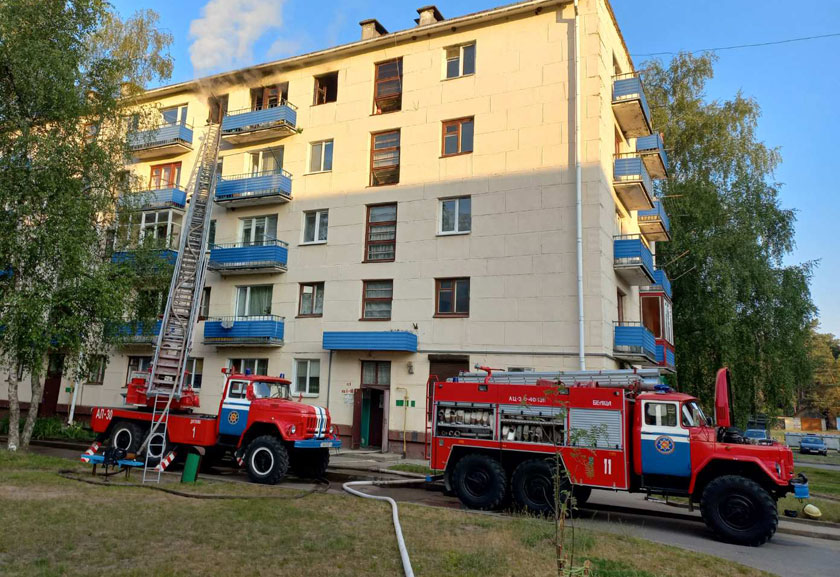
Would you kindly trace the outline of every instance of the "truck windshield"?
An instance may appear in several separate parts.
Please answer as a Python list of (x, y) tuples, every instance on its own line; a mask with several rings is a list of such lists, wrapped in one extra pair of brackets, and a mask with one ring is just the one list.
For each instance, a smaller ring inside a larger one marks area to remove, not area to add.
[(257, 398), (266, 398), (289, 399), (289, 387), (286, 383), (258, 381), (252, 382), (254, 396)]
[(695, 427), (707, 424), (706, 418), (702, 410), (696, 401), (690, 401), (683, 404), (682, 411), (682, 416), (683, 426), (688, 427)]

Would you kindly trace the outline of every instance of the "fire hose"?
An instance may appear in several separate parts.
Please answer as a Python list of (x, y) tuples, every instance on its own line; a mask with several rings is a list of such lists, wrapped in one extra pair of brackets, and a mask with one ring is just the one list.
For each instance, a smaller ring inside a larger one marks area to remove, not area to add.
[(405, 577), (414, 577), (414, 574), (403, 536), (401, 526), (399, 520), (397, 503), (392, 498), (385, 496), (371, 495), (352, 488), (350, 486), (375, 486), (409, 484), (425, 483), (427, 479), (421, 479), (417, 479), (382, 481), (357, 481), (347, 482), (343, 484), (343, 489), (351, 494), (364, 498), (386, 501), (391, 505), (393, 522), (397, 539), (397, 542), (403, 566)]

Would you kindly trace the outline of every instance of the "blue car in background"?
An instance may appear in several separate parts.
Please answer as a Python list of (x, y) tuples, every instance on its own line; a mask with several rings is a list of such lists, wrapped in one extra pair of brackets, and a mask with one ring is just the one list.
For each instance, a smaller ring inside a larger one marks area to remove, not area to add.
[(819, 437), (812, 435), (807, 435), (800, 440), (800, 453), (804, 454), (811, 453), (827, 455), (828, 450), (824, 441)]

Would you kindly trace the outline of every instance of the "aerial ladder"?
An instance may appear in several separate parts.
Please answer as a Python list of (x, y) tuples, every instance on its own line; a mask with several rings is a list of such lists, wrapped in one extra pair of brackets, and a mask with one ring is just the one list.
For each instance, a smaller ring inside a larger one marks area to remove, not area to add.
[[(158, 458), (165, 459), (168, 420), (174, 403), (178, 406), (194, 406), (198, 404), (196, 395), (184, 386), (186, 364), (192, 343), (192, 331), (196, 321), (207, 267), (207, 247), (213, 196), (215, 188), (216, 168), (221, 133), (219, 124), (209, 123), (199, 151), (198, 160), (191, 174), (188, 189), (191, 193), (184, 229), (182, 233), (162, 322), (145, 393), (153, 412), (150, 430), (139, 451), (145, 450), (143, 481), (159, 482), (164, 467), (159, 466)], [(153, 455), (148, 445), (159, 442), (160, 453)]]

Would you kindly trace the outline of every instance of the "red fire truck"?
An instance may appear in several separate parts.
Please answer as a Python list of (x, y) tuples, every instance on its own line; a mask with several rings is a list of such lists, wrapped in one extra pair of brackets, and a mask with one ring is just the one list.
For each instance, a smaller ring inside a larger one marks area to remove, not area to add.
[(330, 448), (339, 448), (341, 444), (326, 409), (302, 403), (290, 396), (290, 382), (286, 378), (228, 373), (218, 413), (214, 416), (192, 413), (191, 409), (198, 406), (198, 397), (190, 390), (184, 390), (180, 399), (173, 401), (167, 427), (161, 427), (149, 436), (153, 419), (153, 397), (146, 397), (147, 374), (138, 374), (130, 381), (126, 398), (127, 408), (94, 408), (91, 420), (92, 429), (100, 435), (100, 440), (110, 440), (110, 445), (129, 454), (138, 452), (146, 437), (149, 462), (157, 463), (178, 446), (204, 448), (207, 452), (205, 458), (218, 458), (227, 452), (232, 453), (239, 463), (245, 466), (252, 482), (274, 484), (282, 480), (290, 469), (300, 476), (319, 478), (323, 476), (328, 465)]
[(543, 374), (527, 373), (491, 373), (492, 369), (480, 367), (487, 375), (469, 374), (446, 381), (430, 383), (431, 468), (445, 471), (444, 482), (468, 508), (497, 509), (511, 497), (517, 506), (539, 514), (554, 512), (555, 479), (559, 479), (561, 495), (570, 493), (584, 503), (594, 488), (688, 498), (689, 507), (699, 506), (705, 523), (724, 541), (747, 545), (759, 545), (772, 538), (778, 523), (776, 500), (798, 487), (797, 497), (807, 494), (807, 480), (801, 475), (795, 480), (792, 450), (774, 441), (755, 443), (744, 438), (731, 425), (728, 400), (729, 369), (720, 369), (716, 379), (715, 425), (705, 415), (695, 397), (672, 390), (660, 382), (658, 369)]

